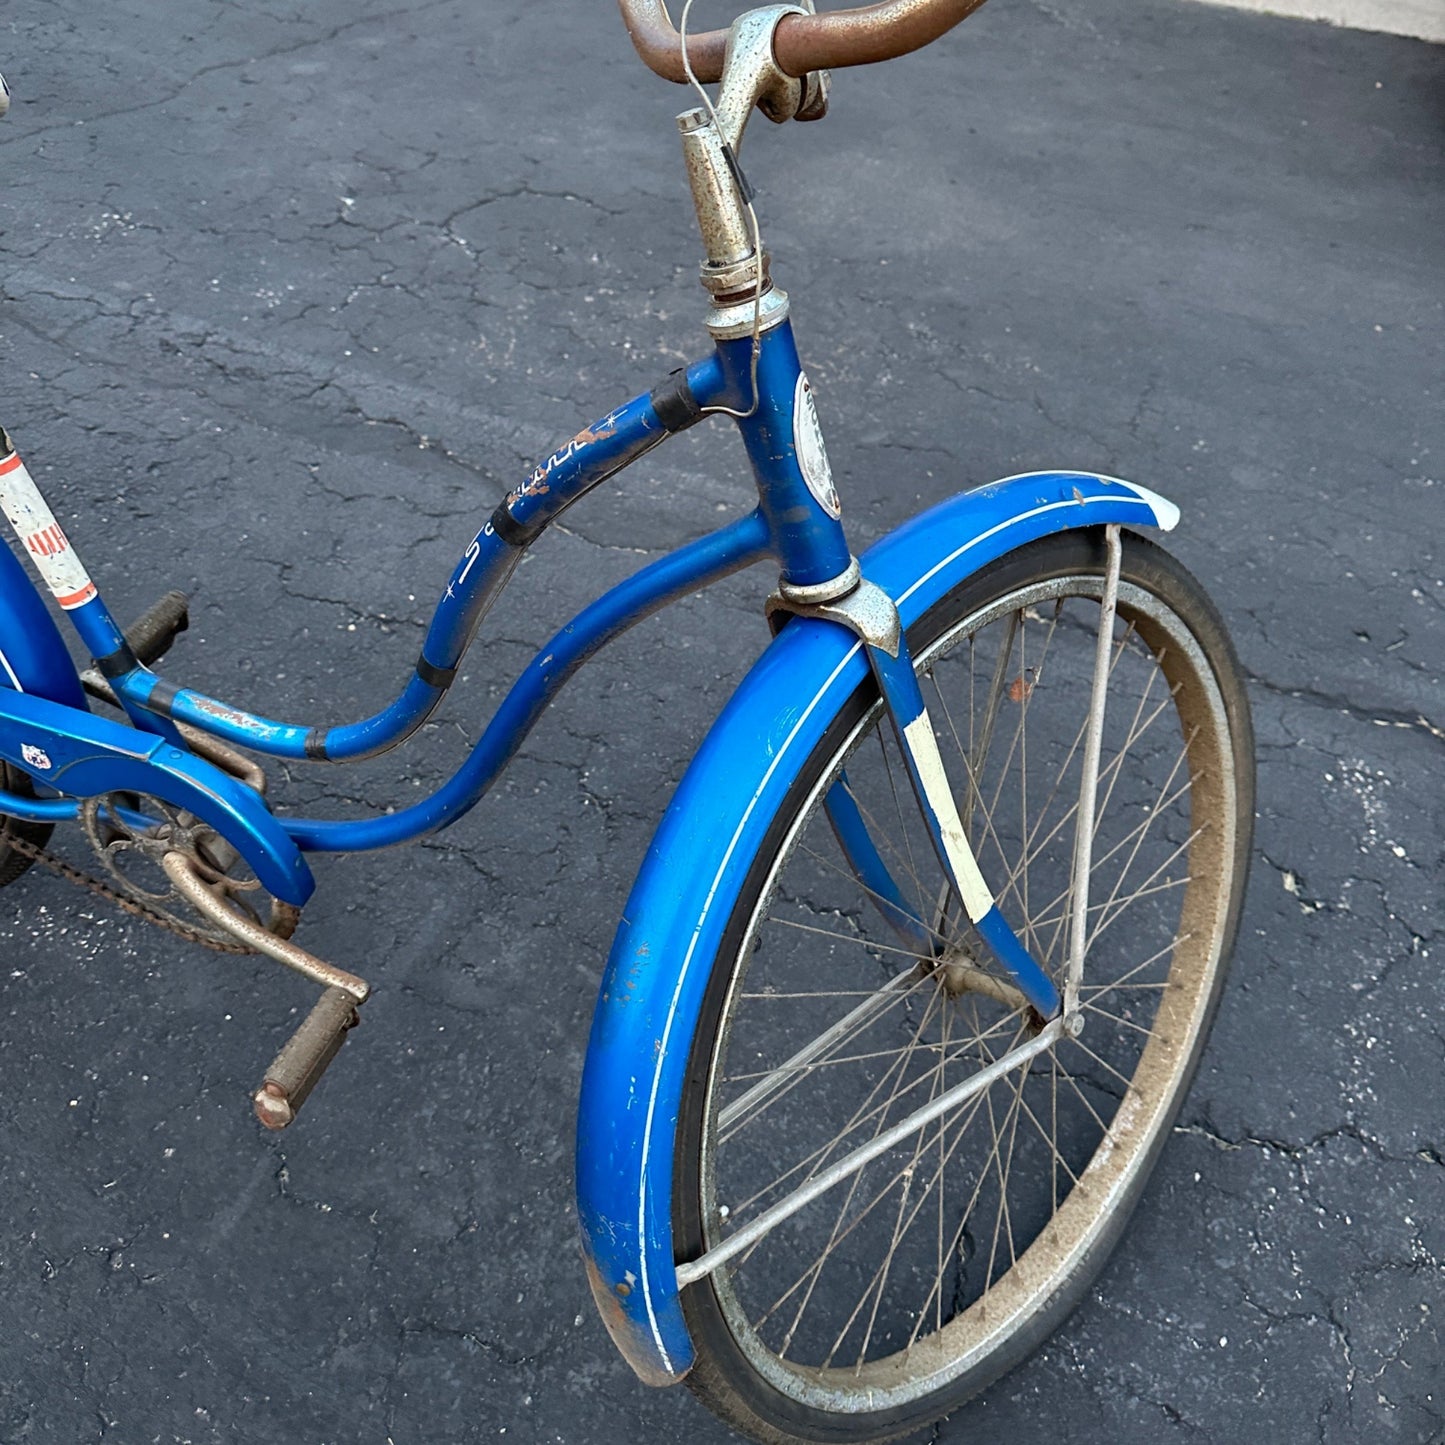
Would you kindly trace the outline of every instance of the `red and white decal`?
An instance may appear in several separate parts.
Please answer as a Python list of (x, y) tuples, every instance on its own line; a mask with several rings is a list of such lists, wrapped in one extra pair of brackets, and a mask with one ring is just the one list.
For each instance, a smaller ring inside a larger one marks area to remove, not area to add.
[(97, 596), (97, 590), (18, 455), (12, 453), (0, 460), (0, 505), (43, 579), (61, 607), (68, 610), (80, 607)]

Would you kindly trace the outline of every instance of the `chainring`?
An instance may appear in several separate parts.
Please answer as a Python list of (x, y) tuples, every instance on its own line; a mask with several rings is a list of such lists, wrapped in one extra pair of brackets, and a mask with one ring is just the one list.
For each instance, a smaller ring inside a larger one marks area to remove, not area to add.
[(160, 863), (167, 853), (183, 853), (194, 870), (231, 909), (283, 940), (291, 937), (299, 923), (300, 909), (270, 895), (234, 847), (195, 815), (153, 796), (131, 793), (110, 793), (82, 801), (79, 817), (88, 842), (120, 893), (138, 903), (151, 918), (213, 945), (236, 945), (237, 938), (197, 911), (173, 888)]

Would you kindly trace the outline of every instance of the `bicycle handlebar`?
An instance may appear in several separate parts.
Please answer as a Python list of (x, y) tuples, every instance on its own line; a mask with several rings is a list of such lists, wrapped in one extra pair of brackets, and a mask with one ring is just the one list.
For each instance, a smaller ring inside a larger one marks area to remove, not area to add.
[[(776, 27), (774, 52), (778, 66), (790, 76), (801, 77), (813, 71), (881, 62), (926, 46), (966, 18), (985, 0), (880, 0), (868, 6), (816, 15), (788, 15)], [(685, 82), (680, 38), (669, 17), (664, 0), (618, 0), (635, 48), (648, 67), (667, 80)], [(688, 36), (687, 53), (699, 81), (712, 82), (721, 79), (728, 31), (716, 30)]]

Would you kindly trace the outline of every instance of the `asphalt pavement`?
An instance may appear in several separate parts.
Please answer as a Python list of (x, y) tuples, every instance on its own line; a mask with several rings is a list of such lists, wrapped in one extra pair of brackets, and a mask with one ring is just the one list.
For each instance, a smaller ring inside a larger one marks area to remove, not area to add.
[[(1127, 1237), (1090, 1298), (1037, 1354), (934, 1432), (937, 1442), (1419, 1442), (1445, 1439), (1445, 1032), (1440, 1025), (1445, 815), (1445, 267), (1445, 47), (1167, 0), (997, 0), (924, 54), (838, 77), (825, 123), (750, 131), (746, 156), (859, 546), (957, 489), (1037, 466), (1091, 467), (1156, 487), (1184, 508), (1173, 546), (1221, 602), (1249, 674), (1259, 740), (1258, 850), (1234, 976), (1197, 1084)], [(0, 414), (116, 612), (130, 618), (170, 586), (193, 592), (193, 621), (166, 673), (272, 715), (330, 724), (372, 712), (406, 677), (437, 592), (479, 521), (541, 454), (707, 345), (673, 116), (688, 98), (641, 68), (612, 6), (405, 4), (19, 0), (0, 21), (0, 60), (17, 98), (0, 135)], [(761, 571), (733, 578), (633, 632), (570, 685), (488, 801), (423, 847), (325, 863), (301, 939), (376, 982), (365, 1024), (291, 1132), (262, 1135), (246, 1097), (308, 993), (273, 965), (200, 953), (39, 872), (0, 895), (0, 1340), (0, 1442), (45, 1445), (450, 1445), (454, 1442), (720, 1442), (731, 1437), (681, 1390), (653, 1392), (635, 1382), (595, 1317), (576, 1248), (571, 1166), (575, 1099), (597, 981), (629, 881), (685, 760), (766, 638)], [(751, 504), (741, 447), (717, 421), (695, 429), (575, 510), (537, 546), (438, 717), (406, 752), (348, 769), (278, 769), (286, 803), (339, 817), (406, 803), (446, 778), (532, 649), (602, 586)]]

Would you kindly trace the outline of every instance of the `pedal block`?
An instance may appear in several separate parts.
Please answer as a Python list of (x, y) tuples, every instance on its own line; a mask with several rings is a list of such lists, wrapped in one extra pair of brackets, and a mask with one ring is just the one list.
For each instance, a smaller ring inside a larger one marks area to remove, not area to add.
[(260, 1123), (270, 1130), (279, 1131), (290, 1124), (344, 1041), (346, 1033), (359, 1022), (356, 998), (338, 986), (327, 989), (267, 1070), (262, 1085), (253, 1096), (255, 1112)]
[(125, 638), (132, 651), (142, 664), (149, 665), (163, 657), (170, 648), (178, 634), (189, 629), (189, 597), (177, 589), (166, 593), (129, 627), (125, 629)]

